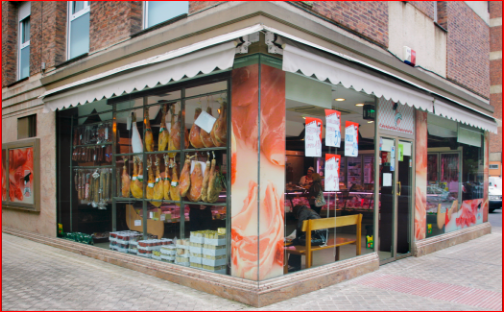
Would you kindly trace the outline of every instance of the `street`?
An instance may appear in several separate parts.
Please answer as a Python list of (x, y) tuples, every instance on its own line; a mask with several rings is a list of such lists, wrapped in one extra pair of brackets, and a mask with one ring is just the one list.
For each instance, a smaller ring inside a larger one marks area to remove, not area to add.
[(2, 234), (2, 310), (293, 310), (485, 310), (502, 310), (502, 208), (488, 216), (493, 227), (491, 234), (423, 257), (411, 257), (382, 266), (375, 272), (288, 300), (258, 309), (114, 265), (7, 234)]

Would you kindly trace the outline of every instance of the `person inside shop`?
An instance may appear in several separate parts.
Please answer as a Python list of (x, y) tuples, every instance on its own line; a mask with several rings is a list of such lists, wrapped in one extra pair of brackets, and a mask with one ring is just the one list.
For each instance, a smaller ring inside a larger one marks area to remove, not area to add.
[(302, 176), (299, 182), (299, 184), (301, 187), (308, 188), (310, 187), (313, 181), (312, 176), (314, 172), (315, 171), (313, 167), (309, 167), (305, 176)]
[[(317, 219), (321, 218), (319, 214), (305, 205), (297, 205), (293, 207), (293, 214), (297, 222), (296, 230), (285, 238), (292, 239), (292, 245), (297, 245), (306, 246), (305, 235), (302, 231), (303, 222), (306, 220)], [(290, 254), (288, 260), (289, 272), (292, 272), (301, 270), (301, 255)], [(316, 231), (312, 231), (312, 245), (323, 245), (326, 241), (326, 232), (318, 230)]]
[[(308, 196), (310, 207), (313, 210), (318, 214), (320, 214), (320, 213), (322, 206), (318, 207), (316, 205), (316, 198), (319, 196), (323, 196), (323, 191), (322, 182), (321, 184), (322, 179), (320, 175), (316, 173), (312, 173), (312, 183), (308, 191)], [(319, 194), (322, 193), (322, 195)]]
[(191, 205), (189, 214), (190, 224), (190, 231), (195, 231), (206, 230), (211, 229), (212, 223), (212, 217), (211, 206), (207, 205)]

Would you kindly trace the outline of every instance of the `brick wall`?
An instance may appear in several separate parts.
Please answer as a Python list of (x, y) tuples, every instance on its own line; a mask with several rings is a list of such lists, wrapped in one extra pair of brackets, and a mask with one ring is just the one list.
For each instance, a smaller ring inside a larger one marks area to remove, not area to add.
[(141, 1), (92, 1), (90, 4), (90, 52), (104, 48), (129, 37), (142, 29), (142, 19), (143, 5)]
[(314, 12), (334, 21), (350, 31), (355, 32), (384, 47), (388, 47), (388, 3), (384, 1), (369, 2), (365, 1), (314, 1), (312, 9)]
[(41, 71), (41, 66), (42, 46), (43, 42), (42, 33), (43, 24), (42, 21), (43, 11), (44, 2), (40, 1), (31, 1), (30, 27), (30, 76), (37, 74)]
[[(495, 21), (502, 17), (502, 1), (490, 1), (489, 6), (491, 23), (492, 27), (490, 27), (490, 52), (495, 52), (490, 61), (490, 85), (495, 86), (490, 97), (490, 103), (494, 108), (494, 117), (502, 122), (502, 21), (499, 26)], [(490, 153), (501, 154), (501, 163), (502, 161), (502, 127), (499, 127), (497, 134), (490, 133), (489, 140), (490, 145), (489, 147)], [(495, 87), (496, 86), (500, 86), (500, 91)]]
[(17, 60), (16, 62), (17, 54), (17, 8), (11, 1), (2, 1), (2, 88), (16, 81), (17, 77), (16, 71), (17, 69)]
[(438, 19), (437, 21), (439, 25), (446, 29), (447, 29), (447, 2), (445, 1), (438, 1), (437, 4), (437, 9), (438, 13), (437, 14)]
[(434, 19), (434, 1), (409, 1), (410, 4), (430, 18), (433, 19)]
[(469, 89), (482, 96), (489, 98), (489, 45), (489, 28), (487, 24), (463, 2), (459, 1), (450, 1), (446, 3), (447, 7), (447, 78), (452, 81)]
[(50, 1), (48, 2), (44, 2), (43, 7), (43, 17), (42, 15), (43, 25), (42, 36), (43, 40), (41, 61), (46, 63), (46, 70), (59, 64), (66, 60), (66, 48), (67, 6), (67, 2), (63, 1)]
[(192, 14), (207, 8), (210, 7), (211, 7), (224, 2), (225, 1), (190, 1), (189, 4), (189, 14)]

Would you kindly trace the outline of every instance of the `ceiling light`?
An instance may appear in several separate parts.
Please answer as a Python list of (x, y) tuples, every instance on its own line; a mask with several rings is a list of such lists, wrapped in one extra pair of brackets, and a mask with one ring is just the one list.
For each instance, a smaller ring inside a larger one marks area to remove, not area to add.
[(374, 121), (371, 120), (366, 123), (370, 124), (368, 123), (373, 123)]
[(340, 102), (341, 101), (345, 101), (345, 99), (343, 98), (337, 98), (334, 100)]
[(358, 107), (363, 107), (364, 105), (364, 103), (358, 103), (354, 105)]

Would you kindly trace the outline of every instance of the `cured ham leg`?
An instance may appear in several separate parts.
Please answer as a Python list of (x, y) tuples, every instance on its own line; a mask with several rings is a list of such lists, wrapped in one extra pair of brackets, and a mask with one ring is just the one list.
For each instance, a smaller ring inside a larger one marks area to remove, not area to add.
[[(189, 140), (192, 146), (196, 148), (203, 148), (204, 146), (200, 136), (201, 128), (194, 123), (193, 122), (189, 135)], [(195, 113), (194, 119), (196, 122), (196, 120), (199, 116), (201, 113), (201, 108), (196, 108)]]
[(189, 190), (191, 181), (190, 180), (190, 167), (191, 159), (195, 156), (192, 156), (186, 155), (186, 159), (182, 170), (180, 174), (180, 181), (179, 185), (180, 195), (181, 197), (185, 197), (187, 194)]
[(220, 193), (222, 189), (223, 178), (221, 173), (215, 168), (216, 164), (215, 154), (213, 159), (212, 159), (210, 172), (209, 175), (209, 184), (207, 194), (207, 202), (212, 203), (216, 202), (218, 200)]
[[(156, 172), (154, 185), (153, 190), (153, 199), (156, 200), (162, 200), (164, 196), (163, 192), (164, 184), (161, 178), (159, 162), (159, 158), (156, 157), (156, 163), (155, 161), (156, 168)], [(159, 207), (161, 206), (161, 202), (151, 202), (154, 206)]]
[[(139, 166), (138, 163), (137, 157), (134, 157), (133, 174), (132, 179), (130, 184), (131, 192), (131, 193), (133, 197), (139, 199), (143, 197), (143, 177), (144, 176), (139, 175), (139, 173), (139, 169), (137, 168), (140, 167), (142, 171), (140, 172), (143, 172), (143, 168), (141, 168), (141, 165)], [(139, 176), (142, 176), (141, 180)]]
[[(136, 122), (136, 116), (134, 112), (132, 112), (132, 137), (131, 141), (133, 153), (142, 153), (143, 151), (143, 145), (140, 133), (139, 133)], [(141, 155), (139, 156), (135, 156), (137, 157), (141, 160), (142, 160), (142, 156)]]
[(203, 175), (203, 180), (201, 192), (201, 201), (206, 202), (208, 197), (207, 193), (210, 175), (210, 165), (211, 167), (210, 159), (208, 151), (207, 153), (208, 157), (207, 158), (206, 164), (205, 171)]
[(122, 197), (129, 197), (130, 195), (130, 177), (128, 173), (127, 172), (126, 161), (127, 163), (127, 158), (124, 158), (123, 172), (122, 175), (122, 186), (121, 190), (122, 194)]
[(226, 145), (227, 123), (227, 113), (226, 111), (227, 103), (223, 101), (221, 103), (220, 109), (220, 113), (218, 118), (214, 124), (212, 130), (210, 134), (210, 136), (214, 145), (217, 146), (221, 147)]
[(170, 195), (171, 199), (175, 201), (179, 201), (181, 197), (180, 195), (179, 182), (176, 163), (174, 161), (171, 163), (172, 171), (172, 180), (170, 186)]
[(201, 164), (198, 160), (194, 166), (193, 172), (191, 174), (191, 184), (189, 194), (188, 192), (187, 197), (190, 201), (197, 202), (201, 200), (203, 181), (204, 177), (202, 169)]
[(146, 198), (149, 199), (153, 199), (154, 197), (154, 185), (155, 181), (154, 174), (152, 167), (152, 161), (149, 159), (147, 159), (147, 166), (148, 178), (148, 182), (146, 190)]
[[(200, 138), (203, 145), (206, 148), (214, 147), (215, 146), (213, 143), (209, 133), (202, 129), (200, 129)], [(207, 107), (207, 111), (206, 112), (210, 115), (212, 115), (212, 109), (211, 107)]]
[(158, 142), (158, 151), (163, 151), (167, 149), (169, 142), (169, 133), (168, 131), (165, 127), (165, 120), (167, 112), (166, 105), (163, 106), (163, 107), (161, 120), (159, 133)]
[[(179, 150), (181, 146), (181, 141), (180, 143), (181, 138), (182, 120), (182, 115), (181, 113), (177, 114), (177, 118), (175, 118), (175, 114), (173, 106), (172, 106), (171, 110), (172, 116), (172, 124), (170, 134), (170, 136), (172, 144), (173, 145), (169, 146), (169, 150)], [(185, 129), (184, 141), (185, 147), (186, 148), (190, 147), (189, 146), (189, 133), (187, 129)]]
[(164, 200), (170, 200), (170, 190), (171, 178), (169, 172), (169, 159), (168, 155), (165, 155), (164, 158), (165, 169), (163, 183), (163, 196)]
[(146, 149), (149, 153), (150, 152), (154, 151), (154, 140), (149, 117), (149, 113), (148, 109), (146, 109), (145, 116), (145, 139)]
[[(175, 124), (175, 115), (173, 106), (170, 107), (171, 121), (171, 126), (169, 130), (168, 145), (168, 150), (176, 150), (174, 142), (172, 137), (174, 133), (173, 132), (172, 128)], [(171, 158), (175, 158), (176, 154), (177, 153), (168, 153), (168, 156)], [(180, 135), (179, 131), (178, 133), (177, 131), (177, 135)]]

